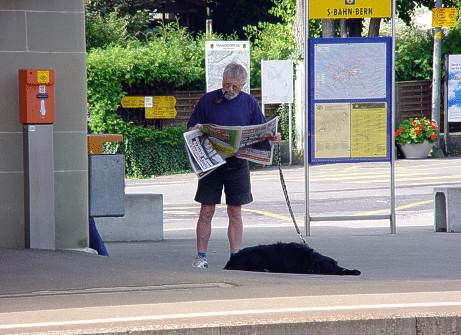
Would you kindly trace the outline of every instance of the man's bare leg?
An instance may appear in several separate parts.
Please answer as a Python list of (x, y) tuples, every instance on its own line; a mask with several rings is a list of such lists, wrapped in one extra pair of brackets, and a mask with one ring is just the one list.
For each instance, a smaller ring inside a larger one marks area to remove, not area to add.
[(229, 219), (228, 232), (228, 236), (230, 248), (230, 253), (235, 253), (239, 251), (242, 243), (243, 229), (243, 224), (241, 212), (241, 206), (227, 205), (227, 211)]
[(210, 205), (202, 204), (201, 207), (199, 216), (196, 227), (197, 245), (197, 252), (206, 253), (208, 248), (208, 244), (211, 234), (211, 223), (215, 210), (215, 205)]

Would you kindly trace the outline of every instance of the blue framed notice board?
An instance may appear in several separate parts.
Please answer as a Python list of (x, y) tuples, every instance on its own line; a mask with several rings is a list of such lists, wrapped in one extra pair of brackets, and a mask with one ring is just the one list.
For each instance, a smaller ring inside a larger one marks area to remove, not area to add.
[(380, 161), (390, 161), (392, 153), (391, 143), (392, 135), (392, 76), (392, 37), (378, 37), (376, 38), (321, 38), (308, 40), (309, 54), (309, 86), (308, 99), (309, 149), (308, 156), (310, 164), (349, 162)]

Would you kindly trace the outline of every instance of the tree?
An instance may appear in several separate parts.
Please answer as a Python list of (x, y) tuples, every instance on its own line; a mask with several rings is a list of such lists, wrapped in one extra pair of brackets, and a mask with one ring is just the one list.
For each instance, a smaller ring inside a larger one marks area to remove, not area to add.
[(272, 15), (270, 10), (274, 5), (273, 0), (254, 0), (250, 1), (244, 0), (221, 0), (216, 2), (212, 11), (213, 27), (213, 31), (222, 34), (229, 34), (236, 33), (241, 38), (245, 38), (244, 30), (243, 28), (248, 25), (256, 25), (260, 22), (276, 23), (281, 21), (276, 16)]
[[(243, 27), (247, 25), (256, 25), (260, 22), (280, 22), (280, 20), (269, 12), (273, 4), (273, 0), (254, 0), (250, 1), (244, 0), (171, 0), (87, 0), (86, 5), (87, 11), (99, 13), (103, 17), (114, 11), (118, 11), (121, 16), (134, 16), (140, 13), (146, 13), (151, 19), (151, 24), (150, 28), (161, 23), (167, 23), (173, 20), (178, 20), (180, 24), (189, 28), (189, 30), (195, 33), (200, 33), (205, 31), (205, 20), (210, 17), (213, 21), (213, 30), (218, 33), (225, 34), (237, 33), (240, 38), (245, 38)], [(134, 29), (128, 29), (134, 33)], [(138, 20), (131, 20), (130, 21), (135, 22)]]

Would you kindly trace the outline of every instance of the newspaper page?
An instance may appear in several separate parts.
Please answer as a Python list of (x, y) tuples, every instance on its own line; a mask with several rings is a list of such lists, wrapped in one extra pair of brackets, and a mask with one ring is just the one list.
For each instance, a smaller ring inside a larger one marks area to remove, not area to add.
[(207, 136), (215, 149), (220, 155), (227, 158), (232, 156), (239, 150), (242, 131), (241, 131), (240, 127), (219, 126), (212, 124), (204, 124), (202, 130), (203, 134)]
[(213, 171), (215, 170), (213, 169), (209, 170), (205, 172), (202, 170), (201, 169), (197, 162), (191, 154), (186, 145), (186, 151), (193, 170), (196, 175), (197, 175), (198, 179), (200, 179), (202, 178)]
[(204, 136), (200, 130), (196, 129), (197, 130), (187, 131), (184, 135), (186, 146), (191, 155), (192, 161), (191, 159), (191, 164), (193, 168), (198, 166), (202, 172), (207, 172), (205, 171), (211, 170), (225, 163), (224, 158), (219, 155), (213, 147), (207, 136)]
[(202, 131), (197, 129), (184, 133), (186, 147), (191, 165), (194, 171), (200, 179), (214, 169), (226, 162), (225, 159), (229, 157), (234, 156), (264, 165), (268, 165), (272, 164), (273, 154), (273, 144), (266, 138), (274, 136), (277, 132), (278, 116), (272, 120), (263, 124), (247, 126), (241, 126), (229, 127), (210, 124), (204, 124)]
[(242, 132), (240, 146), (241, 147), (235, 156), (256, 163), (267, 165), (271, 165), (273, 157), (273, 144), (265, 138), (273, 136), (277, 133), (278, 117), (275, 118), (263, 124), (251, 126), (246, 126), (242, 127)]
[(240, 147), (246, 147), (254, 143), (260, 142), (262, 138), (266, 138), (267, 136), (271, 136), (275, 135), (277, 131), (278, 117), (275, 118), (263, 124), (247, 126), (243, 126), (241, 134)]

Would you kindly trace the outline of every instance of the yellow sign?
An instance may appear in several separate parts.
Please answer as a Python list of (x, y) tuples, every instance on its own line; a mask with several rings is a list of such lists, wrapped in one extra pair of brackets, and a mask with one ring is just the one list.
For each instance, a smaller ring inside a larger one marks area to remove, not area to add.
[(321, 104), (315, 104), (315, 157), (320, 158), (333, 158), (350, 157), (351, 153), (350, 136), (351, 136), (350, 123), (350, 103), (323, 103)]
[(153, 107), (145, 107), (145, 119), (172, 119), (176, 118), (177, 113), (176, 108), (176, 98), (173, 96), (153, 96)]
[(457, 8), (433, 8), (432, 11), (432, 27), (455, 27), (457, 22), (458, 16), (458, 12)]
[(329, 19), (350, 18), (391, 17), (392, 15), (392, 5), (391, 0), (309, 0), (309, 19)]
[(145, 106), (145, 97), (143, 96), (123, 96), (122, 99), (121, 104), (123, 108), (144, 108)]
[(145, 119), (172, 119), (176, 118), (177, 113), (176, 108), (176, 98), (173, 96), (123, 96), (122, 99), (121, 104), (123, 108), (145, 108)]
[(355, 158), (360, 157), (386, 157), (387, 153), (387, 108), (386, 103), (352, 103), (351, 116), (351, 157)]
[(42, 71), (38, 70), (37, 73), (37, 83), (42, 84), (46, 84), (50, 82), (49, 73), (49, 71)]

